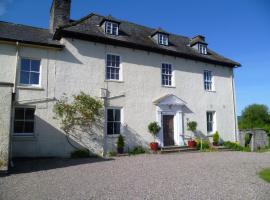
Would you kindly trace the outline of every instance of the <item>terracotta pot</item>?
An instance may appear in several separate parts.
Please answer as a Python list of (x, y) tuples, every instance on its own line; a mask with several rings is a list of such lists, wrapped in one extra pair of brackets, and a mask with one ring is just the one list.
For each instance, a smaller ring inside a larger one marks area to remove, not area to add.
[(192, 140), (189, 140), (188, 143), (188, 147), (192, 148), (196, 147), (196, 141)]
[(153, 151), (157, 151), (158, 149), (158, 143), (156, 142), (151, 142), (150, 145), (150, 149)]
[(117, 148), (118, 155), (119, 154), (123, 154), (124, 150), (123, 148)]

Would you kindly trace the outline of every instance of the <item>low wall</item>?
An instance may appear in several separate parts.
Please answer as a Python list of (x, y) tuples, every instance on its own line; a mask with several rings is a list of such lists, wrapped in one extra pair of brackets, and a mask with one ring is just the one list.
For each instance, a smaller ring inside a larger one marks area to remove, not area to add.
[(252, 129), (250, 130), (240, 130), (239, 133), (239, 141), (241, 146), (245, 146), (245, 137), (248, 133), (250, 135), (251, 139), (249, 145), (251, 149), (251, 151), (255, 151), (261, 148), (265, 148), (265, 147), (269, 146), (269, 139), (267, 133), (262, 129)]

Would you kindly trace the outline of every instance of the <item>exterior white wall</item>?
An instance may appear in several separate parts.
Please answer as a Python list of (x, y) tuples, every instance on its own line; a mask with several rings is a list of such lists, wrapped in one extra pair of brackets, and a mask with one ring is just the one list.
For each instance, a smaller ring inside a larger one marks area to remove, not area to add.
[[(13, 137), (13, 156), (68, 156), (72, 149), (66, 141), (64, 134), (60, 131), (58, 122), (54, 119), (52, 109), (55, 102), (54, 98), (59, 99), (65, 92), (68, 97), (81, 91), (96, 97), (100, 97), (100, 88), (107, 88), (111, 97), (121, 95), (123, 96), (109, 100), (108, 105), (123, 108), (124, 121), (123, 134), (126, 139), (127, 149), (137, 145), (147, 145), (153, 139), (147, 130), (147, 125), (151, 122), (156, 120), (156, 107), (153, 103), (154, 100), (166, 94), (174, 94), (186, 102), (189, 109), (183, 112), (184, 122), (184, 132), (187, 132), (186, 119), (198, 121), (198, 130), (206, 135), (206, 111), (216, 111), (216, 126), (223, 140), (234, 140), (235, 128), (235, 123), (232, 81), (232, 68), (225, 67), (174, 57), (143, 51), (72, 39), (63, 39), (62, 43), (67, 47), (61, 51), (25, 47), (20, 49), (20, 57), (40, 58), (42, 67), (42, 81), (41, 88), (18, 88), (17, 95), (18, 104), (26, 104), (36, 107), (36, 129), (35, 137), (29, 138)], [(120, 55), (123, 81), (105, 81), (105, 59), (107, 53)], [(161, 66), (163, 62), (173, 64), (175, 87), (161, 87)], [(205, 69), (213, 71), (216, 92), (208, 92), (204, 90), (203, 79), (203, 73)], [(102, 153), (102, 130), (86, 145), (98, 153)], [(115, 150), (116, 137), (107, 137), (107, 151)], [(10, 54), (15, 56), (15, 47), (9, 46)], [(0, 45), (0, 53), (4, 54), (6, 46)], [(10, 58), (5, 65), (11, 65), (15, 59)], [(1, 56), (6, 59), (5, 55)]]

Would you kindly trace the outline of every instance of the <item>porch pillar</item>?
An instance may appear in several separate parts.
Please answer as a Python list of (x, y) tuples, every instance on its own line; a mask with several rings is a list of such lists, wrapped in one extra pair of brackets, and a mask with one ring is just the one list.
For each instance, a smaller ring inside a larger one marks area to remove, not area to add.
[(0, 81), (0, 173), (7, 172), (8, 168), (10, 153), (10, 133), (11, 117), (12, 97), (12, 90), (13, 84), (9, 83), (1, 83)]

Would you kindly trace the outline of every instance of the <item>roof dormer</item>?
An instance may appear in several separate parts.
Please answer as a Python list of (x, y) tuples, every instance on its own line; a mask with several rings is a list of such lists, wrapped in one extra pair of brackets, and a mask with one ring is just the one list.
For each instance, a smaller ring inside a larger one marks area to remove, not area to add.
[(153, 32), (151, 36), (156, 42), (157, 44), (167, 46), (169, 45), (169, 34), (160, 28), (159, 28)]
[(105, 34), (114, 35), (116, 36), (119, 35), (119, 28), (120, 22), (116, 20), (110, 15), (108, 17), (104, 17), (100, 24), (100, 25), (102, 28)]
[(198, 35), (194, 37), (190, 40), (190, 46), (195, 49), (201, 54), (202, 54), (206, 55), (207, 53), (207, 45), (208, 45), (205, 41), (205, 37), (201, 35)]

